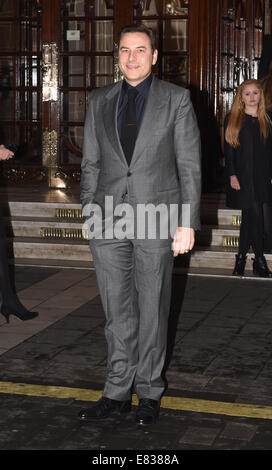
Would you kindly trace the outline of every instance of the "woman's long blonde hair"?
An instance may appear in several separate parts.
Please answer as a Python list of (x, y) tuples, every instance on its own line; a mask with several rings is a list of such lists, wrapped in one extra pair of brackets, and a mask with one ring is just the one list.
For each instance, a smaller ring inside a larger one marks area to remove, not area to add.
[(260, 93), (260, 99), (258, 107), (257, 116), (259, 121), (261, 133), (265, 139), (267, 136), (269, 127), (271, 126), (271, 122), (266, 112), (265, 100), (264, 95), (263, 89), (261, 85), (256, 79), (250, 79), (245, 81), (238, 87), (236, 95), (233, 102), (228, 123), (225, 134), (225, 139), (232, 147), (236, 148), (240, 145), (239, 140), (239, 134), (245, 114), (244, 108), (244, 104), (242, 100), (242, 94), (246, 86), (251, 85), (255, 85), (259, 89)]

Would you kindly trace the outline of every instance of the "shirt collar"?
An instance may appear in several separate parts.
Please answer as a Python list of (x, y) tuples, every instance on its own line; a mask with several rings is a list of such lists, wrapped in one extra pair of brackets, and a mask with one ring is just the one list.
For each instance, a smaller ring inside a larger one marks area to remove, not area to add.
[[(153, 73), (151, 72), (148, 77), (137, 85), (136, 88), (139, 94), (141, 94), (145, 99), (147, 95), (153, 79)], [(132, 87), (124, 78), (123, 83), (123, 91), (126, 92), (127, 92), (128, 89)]]

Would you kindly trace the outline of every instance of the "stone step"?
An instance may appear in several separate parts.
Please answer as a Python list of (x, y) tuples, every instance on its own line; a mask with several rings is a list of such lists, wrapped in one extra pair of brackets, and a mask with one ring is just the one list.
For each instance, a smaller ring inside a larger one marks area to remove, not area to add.
[(54, 260), (59, 259), (57, 260), (86, 261), (92, 261), (92, 257), (90, 251), (88, 241), (84, 240), (61, 240), (53, 240), (55, 241), (32, 237), (17, 237), (13, 240), (9, 240), (10, 257), (19, 258)]
[(22, 266), (29, 266), (50, 267), (63, 268), (84, 269), (94, 270), (94, 266), (93, 261), (82, 261), (67, 259), (63, 259), (31, 258), (19, 258), (12, 259), (8, 260), (11, 265)]
[[(9, 188), (0, 190), (0, 214), (5, 215), (5, 222), (8, 234), (11, 253), (10, 262), (21, 265), (61, 267), (71, 267), (79, 269), (94, 269), (88, 241), (80, 238), (82, 223), (81, 205), (79, 201), (79, 192), (74, 190), (59, 191), (33, 187), (35, 188)], [(175, 261), (175, 273), (185, 273), (189, 275), (222, 276), (231, 276), (235, 261), (235, 256), (237, 249), (235, 243), (227, 247), (222, 246), (224, 237), (228, 237), (232, 241), (237, 242), (241, 211), (226, 209), (225, 198), (225, 193), (219, 194), (203, 194), (201, 200), (201, 216), (202, 226), (201, 231), (197, 233), (195, 248), (190, 256), (179, 256)], [(245, 274), (249, 278), (253, 277), (251, 255), (249, 255), (247, 262)], [(266, 255), (268, 264), (272, 269), (272, 255)]]
[(81, 204), (77, 203), (65, 203), (43, 202), (27, 202), (9, 201), (8, 203), (0, 205), (1, 212), (0, 212), (3, 216), (18, 217), (44, 218), (51, 218), (60, 217), (60, 218), (64, 217), (68, 219), (78, 219), (82, 213), (81, 208)]
[[(81, 269), (94, 271), (95, 269), (92, 261), (76, 261), (68, 260), (33, 258), (32, 259), (26, 258), (17, 258), (9, 263), (19, 266), (49, 267)], [(212, 267), (208, 266), (204, 267), (188, 267), (174, 266), (173, 272), (177, 275), (199, 276), (208, 277), (232, 278), (233, 280), (240, 279), (239, 277), (232, 277), (233, 264), (230, 268), (218, 267)], [(261, 278), (254, 275), (252, 271), (252, 265), (248, 262), (243, 278), (247, 279), (271, 282), (271, 279)], [(270, 265), (271, 267), (272, 263), (269, 261)]]
[[(183, 268), (197, 268), (228, 269), (233, 270), (235, 262), (235, 256), (237, 252), (237, 248), (232, 247), (228, 248), (214, 246), (212, 247), (202, 247), (196, 246), (193, 251), (189, 256), (180, 256), (176, 266)], [(249, 253), (247, 257), (246, 268), (251, 271), (254, 255), (253, 253)], [(265, 256), (269, 267), (272, 271), (272, 254), (266, 254)]]
[[(50, 260), (59, 260), (59, 262), (70, 262), (87, 263), (93, 261), (90, 251), (88, 241), (84, 240), (69, 240), (69, 243), (65, 240), (54, 240), (54, 242), (42, 239), (29, 237), (16, 237), (13, 242), (10, 240), (11, 257), (15, 259), (20, 259), (37, 260), (41, 259), (50, 264)], [(235, 261), (235, 255), (238, 250), (234, 248), (210, 247), (204, 247), (196, 246), (192, 253), (187, 256), (179, 256), (176, 265), (182, 268), (216, 268), (233, 269)], [(266, 255), (268, 265), (272, 268), (272, 254)], [(252, 268), (252, 256), (249, 254), (246, 267)]]
[[(58, 196), (56, 200), (51, 201), (49, 193), (47, 199), (40, 202), (12, 200), (8, 203), (0, 203), (0, 210), (5, 217), (4, 219), (10, 243), (11, 255), (15, 263), (32, 265), (86, 268), (94, 269), (88, 241), (82, 238), (82, 220), (81, 204), (77, 202), (62, 202), (62, 195)], [(197, 245), (190, 257), (180, 256), (176, 264), (178, 269), (202, 271), (208, 273), (210, 269), (231, 272), (234, 266), (237, 240), (239, 234), (240, 210), (225, 209), (225, 194), (217, 195), (205, 195), (202, 199), (201, 209), (202, 221), (201, 231), (197, 233), (196, 240)], [(223, 242), (226, 237), (232, 241), (227, 248), (223, 248)], [(251, 261), (248, 260), (249, 273), (251, 269)]]
[[(15, 217), (11, 219), (9, 218), (4, 218), (7, 233), (9, 236), (18, 237), (39, 237), (53, 241), (55, 239), (79, 239), (83, 238), (82, 229), (82, 221), (77, 221), (57, 220), (53, 218), (38, 218), (34, 219), (28, 218), (21, 218)], [(220, 225), (222, 226), (212, 226), (202, 225), (201, 231), (197, 232), (196, 237), (197, 243), (201, 246), (236, 246), (235, 241), (239, 235), (239, 227)], [(234, 238), (234, 243), (224, 243), (225, 237)]]
[[(81, 220), (82, 214), (81, 205), (74, 203), (57, 203), (49, 202), (51, 203), (41, 202), (21, 202), (11, 201), (6, 204), (0, 204), (0, 214), (7, 217), (15, 218), (19, 218), (31, 217), (32, 220), (37, 218), (40, 219), (46, 219), (48, 218), (73, 222), (77, 222)], [(207, 225), (233, 225), (233, 218), (239, 218), (241, 214), (240, 210), (229, 209), (218, 207), (215, 203), (214, 205), (202, 203), (201, 212), (201, 216), (202, 224)]]
[(239, 239), (239, 227), (232, 226), (228, 225), (210, 226), (206, 225), (202, 225), (201, 231), (196, 232), (196, 243), (201, 246), (230, 246), (237, 247)]
[(18, 237), (39, 237), (52, 240), (58, 238), (75, 239), (82, 238), (82, 221), (73, 221), (66, 220), (64, 221), (53, 218), (37, 218), (33, 219), (28, 217), (26, 218), (21, 218), (16, 217), (12, 218), (4, 218), (4, 222), (6, 227), (6, 232), (9, 236)]
[[(241, 279), (241, 277), (232, 276), (233, 266), (229, 269), (225, 268), (200, 267), (195, 267), (183, 268), (177, 267), (173, 269), (175, 274), (194, 276), (217, 277), (221, 277), (228, 278), (232, 277), (233, 280)], [(253, 274), (252, 268), (249, 264), (245, 270), (243, 278), (247, 279), (263, 281), (271, 282), (271, 278), (262, 278)]]

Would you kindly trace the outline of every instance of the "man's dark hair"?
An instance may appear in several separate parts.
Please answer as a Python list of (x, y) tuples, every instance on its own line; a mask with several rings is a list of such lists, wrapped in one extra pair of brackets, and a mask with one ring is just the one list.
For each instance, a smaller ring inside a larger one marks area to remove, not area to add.
[(120, 42), (123, 35), (127, 33), (145, 33), (149, 38), (151, 43), (152, 53), (157, 49), (157, 45), (156, 36), (155, 32), (150, 28), (142, 24), (138, 25), (137, 24), (133, 24), (124, 27), (120, 30), (118, 38), (118, 47), (119, 49)]

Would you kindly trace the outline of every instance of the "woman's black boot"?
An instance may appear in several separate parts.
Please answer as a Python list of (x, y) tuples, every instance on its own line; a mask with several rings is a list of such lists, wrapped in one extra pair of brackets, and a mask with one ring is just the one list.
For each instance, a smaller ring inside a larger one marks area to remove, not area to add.
[(244, 274), (245, 267), (246, 263), (246, 259), (247, 259), (246, 255), (239, 254), (237, 255), (236, 256), (236, 261), (233, 273), (231, 274), (234, 276), (243, 276)]
[(9, 323), (9, 319), (10, 315), (14, 315), (15, 316), (21, 320), (24, 321), (32, 319), (38, 316), (38, 312), (31, 312), (24, 308), (23, 307), (19, 308), (9, 308), (3, 304), (2, 304), (0, 312), (6, 319), (7, 323)]
[(253, 273), (259, 277), (270, 278), (272, 277), (272, 273), (268, 268), (266, 260), (267, 259), (263, 256), (258, 256), (260, 257), (255, 257), (255, 259), (253, 261)]

